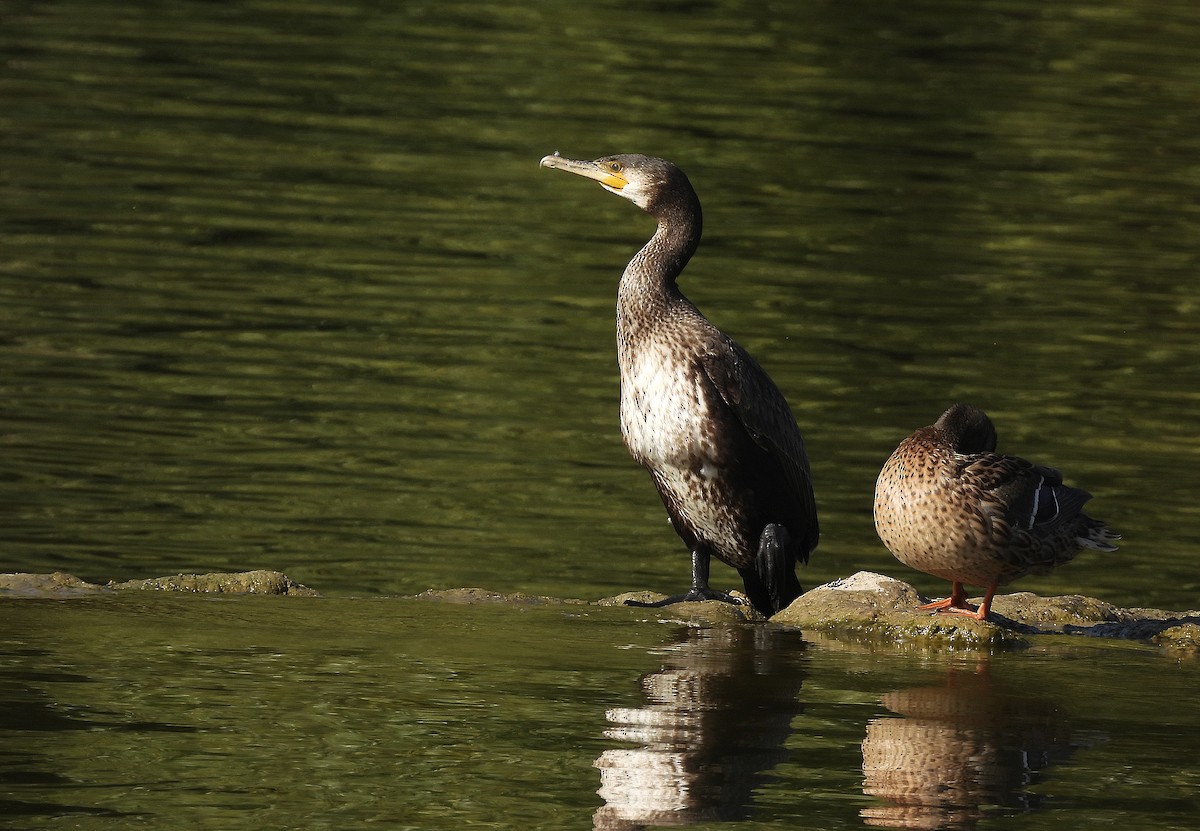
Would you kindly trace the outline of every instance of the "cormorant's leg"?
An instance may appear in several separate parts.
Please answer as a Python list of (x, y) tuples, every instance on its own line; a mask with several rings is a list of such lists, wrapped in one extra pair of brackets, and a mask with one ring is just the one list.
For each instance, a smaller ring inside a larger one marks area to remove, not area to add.
[(630, 600), (625, 601), (626, 605), (641, 607), (660, 607), (679, 602), (711, 600), (716, 600), (742, 606), (741, 602), (727, 593), (711, 589), (709, 585), (710, 555), (707, 549), (698, 545), (692, 552), (692, 584), (690, 590), (684, 594), (674, 595), (655, 602), (645, 602)]

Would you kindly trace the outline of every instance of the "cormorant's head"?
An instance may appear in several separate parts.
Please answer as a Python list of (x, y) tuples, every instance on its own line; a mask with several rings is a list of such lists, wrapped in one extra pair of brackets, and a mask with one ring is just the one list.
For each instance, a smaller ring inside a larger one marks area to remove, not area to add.
[(563, 170), (597, 181), (607, 190), (628, 199), (647, 212), (655, 214), (665, 200), (683, 198), (695, 200), (694, 192), (685, 174), (673, 164), (663, 159), (637, 154), (624, 154), (608, 156), (590, 161), (568, 159), (556, 154), (542, 157), (540, 166)]

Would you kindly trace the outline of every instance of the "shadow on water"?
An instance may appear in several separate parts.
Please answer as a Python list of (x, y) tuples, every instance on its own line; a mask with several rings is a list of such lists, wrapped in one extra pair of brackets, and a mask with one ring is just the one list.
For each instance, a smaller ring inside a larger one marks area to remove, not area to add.
[(795, 717), (803, 711), (798, 695), (804, 680), (803, 639), (798, 632), (757, 627), (718, 629), (692, 628), (663, 650), (664, 667), (640, 679), (645, 702), (641, 707), (608, 709), (606, 736), (617, 741), (641, 743), (641, 747), (606, 749), (595, 762), (601, 777), (600, 795), (606, 803), (594, 814), (595, 829), (634, 829), (654, 825), (680, 825), (743, 819), (748, 816), (754, 790), (763, 784), (772, 769), (789, 757), (785, 747)]
[(972, 829), (983, 819), (998, 812), (1018, 812), (1038, 809), (1041, 799), (1029, 790), (1047, 767), (1065, 762), (1080, 745), (1073, 735), (1068, 714), (1055, 699), (1014, 693), (993, 680), (986, 660), (972, 670), (952, 667), (940, 684), (897, 689), (881, 696), (881, 703), (897, 716), (870, 719), (862, 746), (864, 792), (885, 802), (860, 811), (867, 826), (919, 829)]
[[(91, 684), (93, 679), (80, 673), (39, 671), (0, 672), (0, 730), (11, 735), (14, 731), (43, 736), (45, 740), (38, 745), (51, 747), (53, 738), (65, 733), (90, 733), (103, 730), (117, 732), (154, 733), (167, 732), (180, 733), (195, 732), (197, 728), (176, 724), (122, 720), (114, 714), (112, 719), (83, 717), (66, 710), (43, 691), (42, 686), (58, 684)], [(0, 753), (0, 787), (7, 789), (17, 787), (27, 790), (59, 790), (87, 788), (85, 783), (54, 769), (56, 765), (50, 756), (35, 750), (24, 749), (29, 745), (22, 743)], [(40, 801), (0, 798), (0, 816), (59, 817), (66, 815), (87, 815), (99, 817), (136, 817), (139, 813), (48, 800)], [(19, 658), (34, 667), (51, 657), (51, 652), (42, 650), (8, 651), (0, 655), (0, 663)]]

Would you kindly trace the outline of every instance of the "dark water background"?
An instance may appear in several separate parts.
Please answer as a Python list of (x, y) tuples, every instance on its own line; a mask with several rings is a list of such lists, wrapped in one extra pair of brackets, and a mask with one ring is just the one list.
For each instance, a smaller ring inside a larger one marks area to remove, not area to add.
[[(832, 644), (720, 643), (633, 618), (411, 607), (387, 598), (457, 585), (592, 599), (632, 588), (678, 589), (687, 563), (647, 479), (628, 461), (617, 431), (612, 309), (617, 275), (652, 228), (632, 206), (583, 182), (536, 168), (539, 156), (643, 152), (670, 157), (689, 173), (705, 205), (707, 237), (681, 284), (702, 309), (759, 357), (792, 402), (812, 454), (824, 539), (802, 578), (807, 587), (862, 569), (888, 572), (935, 594), (942, 586), (897, 564), (876, 540), (869, 515), (873, 478), (896, 441), (958, 399), (982, 405), (997, 421), (1003, 449), (1061, 467), (1126, 540), (1119, 555), (1086, 554), (1054, 576), (1019, 584), (1040, 594), (1088, 593), (1125, 606), (1196, 608), (1200, 382), (1196, 278), (1200, 233), (1200, 7), (1180, 2), (653, 3), (647, 4), (4, 3), (0, 24), (0, 571), (65, 571), (99, 582), (182, 572), (278, 568), (330, 598), (297, 604), (168, 600), (4, 605), (8, 778), (23, 823), (163, 826), (181, 809), (214, 827), (585, 826), (601, 802), (595, 759), (617, 746), (607, 710), (667, 706), (638, 679), (697, 649), (705, 675), (776, 678), (776, 734), (748, 753), (747, 820), (762, 827), (852, 827), (878, 798), (864, 795), (861, 743), (891, 690), (937, 686), (945, 675), (982, 677), (972, 661), (853, 651)], [(1073, 646), (984, 661), (1000, 713), (1025, 712), (1004, 690), (1048, 689), (1051, 702), (1049, 762), (983, 799), (1026, 828), (1103, 820), (1155, 828), (1195, 809), (1195, 774), (1178, 766), (1198, 740), (1194, 668), (1148, 650)], [(994, 719), (997, 747), (1023, 747), (1020, 715)], [(733, 693), (702, 712), (741, 713)]]

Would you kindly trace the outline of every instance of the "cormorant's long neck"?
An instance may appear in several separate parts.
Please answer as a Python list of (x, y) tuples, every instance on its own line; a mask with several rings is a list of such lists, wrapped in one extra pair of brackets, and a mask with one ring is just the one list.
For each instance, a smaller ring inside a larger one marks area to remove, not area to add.
[(676, 284), (676, 280), (697, 248), (702, 234), (702, 215), (699, 202), (694, 193), (687, 193), (652, 212), (658, 221), (656, 233), (631, 260), (624, 271), (618, 290), (618, 328), (624, 337), (644, 327), (652, 327), (664, 312), (673, 305), (686, 301)]

